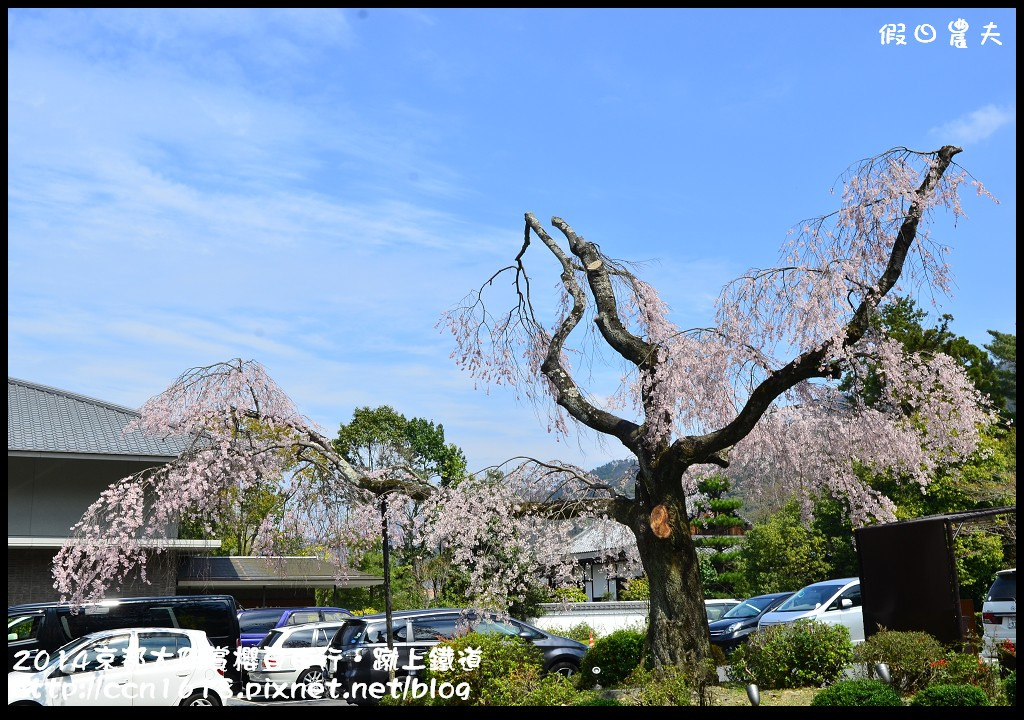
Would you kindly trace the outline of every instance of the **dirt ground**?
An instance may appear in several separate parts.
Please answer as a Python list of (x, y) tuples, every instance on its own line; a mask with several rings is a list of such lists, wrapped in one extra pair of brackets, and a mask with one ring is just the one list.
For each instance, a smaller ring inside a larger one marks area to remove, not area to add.
[[(760, 691), (760, 706), (810, 706), (813, 696), (821, 689), (815, 688), (797, 688), (799, 689), (767, 690)], [(722, 685), (711, 688), (712, 706), (751, 706), (744, 686)]]

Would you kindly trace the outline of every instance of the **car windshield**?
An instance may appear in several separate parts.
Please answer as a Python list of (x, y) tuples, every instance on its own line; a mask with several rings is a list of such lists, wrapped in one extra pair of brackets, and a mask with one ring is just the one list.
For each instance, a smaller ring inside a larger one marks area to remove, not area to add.
[(826, 602), (842, 588), (844, 584), (811, 585), (803, 588), (777, 608), (775, 612), (798, 612), (812, 610), (817, 608)]
[(732, 608), (723, 615), (721, 619), (740, 619), (754, 617), (764, 610), (774, 598), (766, 596), (751, 598)]
[(337, 648), (341, 648), (358, 643), (362, 637), (367, 627), (366, 623), (362, 621), (347, 622), (341, 630), (337, 632), (331, 642), (331, 647)]
[(47, 656), (45, 651), (41, 651), (46, 659), (45, 665), (38, 665), (32, 660), (26, 663), (16, 663), (14, 671), (21, 672), (36, 672), (48, 670), (54, 667), (62, 660), (72, 657), (75, 652), (92, 641), (92, 637), (84, 636), (71, 641), (51, 653)]
[(1016, 582), (1015, 573), (1002, 574), (997, 575), (986, 599), (988, 602), (1015, 602), (1016, 590)]
[(248, 610), (241, 613), (239, 617), (240, 632), (253, 634), (258, 633), (264, 633), (268, 632), (275, 627), (280, 620), (284, 611), (281, 609), (268, 609), (266, 610)]
[(257, 645), (258, 648), (263, 648), (275, 645), (283, 633), (279, 630), (273, 630), (264, 637)]

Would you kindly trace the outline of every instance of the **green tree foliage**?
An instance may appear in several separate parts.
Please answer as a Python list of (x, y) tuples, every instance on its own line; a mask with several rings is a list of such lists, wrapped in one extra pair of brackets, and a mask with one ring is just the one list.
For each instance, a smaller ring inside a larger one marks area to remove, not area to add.
[[(910, 298), (896, 297), (879, 309), (873, 320), (875, 327), (888, 337), (901, 343), (907, 352), (932, 354), (943, 353), (951, 357), (964, 367), (969, 378), (980, 391), (991, 396), (999, 393), (999, 377), (995, 364), (984, 349), (978, 347), (962, 336), (957, 335), (948, 328), (954, 317), (944, 313), (934, 327), (926, 328), (923, 323), (929, 315)], [(882, 378), (874, 371), (865, 384), (862, 399), (869, 405), (875, 404), (879, 398)], [(842, 385), (849, 389), (850, 383), (848, 378)]]
[(1003, 416), (1015, 423), (1016, 417), (1015, 407), (1016, 393), (1016, 387), (1015, 334), (1008, 334), (988, 329), (989, 334), (993, 336), (993, 341), (983, 347), (995, 358), (995, 370), (996, 376), (993, 396), (998, 408)]
[[(693, 522), (698, 528), (702, 536), (694, 539), (702, 565), (702, 580), (706, 597), (730, 597), (742, 595), (745, 579), (740, 567), (743, 536), (731, 534), (734, 528), (742, 528), (747, 522), (737, 513), (743, 504), (743, 499), (728, 496), (733, 488), (730, 480), (722, 475), (713, 475), (701, 480), (696, 486), (701, 496), (695, 509)], [(705, 578), (703, 565), (705, 561), (711, 565), (710, 571)]]
[[(302, 538), (285, 532), (280, 526), (288, 496), (282, 489), (282, 476), (260, 478), (254, 482), (238, 483), (226, 487), (208, 500), (202, 512), (184, 516), (178, 526), (179, 539), (220, 539), (222, 545), (211, 554), (221, 556), (243, 556), (257, 554), (257, 546), (262, 534), (273, 534), (273, 545), (289, 555), (303, 555), (308, 553)], [(250, 431), (269, 433), (265, 426), (250, 420)]]
[[(405, 468), (423, 479), (443, 486), (457, 483), (466, 477), (466, 461), (463, 451), (453, 444), (446, 443), (443, 426), (422, 418), (409, 419), (385, 404), (375, 409), (364, 407), (355, 409), (351, 422), (340, 426), (334, 447), (352, 465), (372, 472), (393, 468)], [(394, 548), (390, 562), (393, 606), (397, 609), (429, 606), (452, 594), (449, 584), (459, 584), (461, 578), (458, 568), (453, 568), (443, 548), (425, 548), (408, 541), (402, 546)], [(355, 607), (383, 605), (377, 588), (341, 590), (336, 599)], [(375, 574), (383, 574), (383, 560), (379, 549), (365, 552), (359, 564), (361, 570)], [(412, 517), (418, 513), (418, 504), (413, 501), (405, 511)]]
[(408, 466), (424, 479), (435, 479), (442, 485), (454, 483), (466, 476), (466, 462), (464, 454), (455, 444), (446, 444), (443, 426), (421, 418), (408, 419), (387, 405), (374, 409), (363, 407), (355, 409), (351, 423), (340, 425), (338, 436), (334, 443), (335, 447), (344, 458), (355, 466), (371, 470), (378, 470), (389, 467)]
[(955, 540), (955, 551), (960, 595), (962, 599), (973, 599), (975, 609), (980, 610), (995, 573), (1004, 567), (1004, 549), (1001, 537), (984, 531), (960, 533)]
[[(897, 519), (1014, 505), (1016, 500), (1016, 427), (1009, 422), (1015, 415), (1015, 335), (988, 330), (994, 341), (982, 350), (951, 330), (952, 315), (942, 315), (934, 327), (923, 326), (928, 315), (909, 298), (897, 298), (881, 308), (874, 321), (887, 336), (900, 342), (908, 352), (945, 353), (961, 364), (978, 390), (990, 396), (1004, 421), (983, 429), (979, 448), (966, 460), (940, 468), (925, 489), (890, 475), (860, 473), (869, 485), (895, 502)], [(981, 530), (968, 525), (957, 535), (956, 550), (961, 597), (974, 599), (976, 606), (980, 605), (993, 573), (1000, 568), (1015, 564), (1015, 532), (1005, 517), (997, 517), (994, 526)], [(870, 405), (877, 401), (883, 379), (872, 374), (865, 383), (862, 399)], [(852, 528), (844, 527), (843, 512), (838, 512), (830, 523), (833, 537), (852, 538)], [(838, 544), (833, 549), (835, 558), (841, 559), (844, 554)], [(816, 512), (827, 508), (830, 501), (816, 505)], [(907, 407), (905, 412), (912, 417), (914, 409)]]
[(649, 600), (650, 596), (650, 587), (648, 578), (645, 576), (629, 580), (625, 588), (619, 594), (619, 599), (623, 601), (640, 601)]
[(799, 503), (791, 500), (783, 509), (769, 517), (766, 521), (756, 524), (747, 534), (741, 552), (743, 572), (750, 593), (768, 593), (795, 590), (812, 583), (827, 579), (832, 576), (833, 567), (829, 560), (827, 544), (822, 536), (803, 523)]
[[(270, 518), (274, 527), (279, 524), (287, 498), (275, 480), (265, 480), (259, 483), (243, 488), (233, 487), (210, 499), (210, 505), (217, 508), (213, 513), (203, 513), (215, 518), (208, 526), (203, 520), (193, 516), (184, 518), (179, 525), (179, 539), (202, 539), (211, 537), (221, 539), (221, 546), (211, 554), (222, 556), (241, 556), (254, 554), (257, 540), (265, 519)], [(286, 538), (278, 532), (277, 546), (291, 547), (290, 554), (300, 555), (305, 553), (301, 538)]]

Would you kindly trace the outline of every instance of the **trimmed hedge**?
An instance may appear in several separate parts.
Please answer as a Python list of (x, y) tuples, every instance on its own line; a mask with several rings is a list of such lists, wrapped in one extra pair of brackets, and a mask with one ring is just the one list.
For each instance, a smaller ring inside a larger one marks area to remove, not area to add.
[(889, 685), (879, 680), (865, 679), (838, 682), (817, 693), (811, 702), (811, 706), (903, 706), (903, 702), (899, 693)]
[(926, 688), (914, 696), (910, 702), (911, 706), (938, 706), (961, 707), (977, 707), (990, 705), (988, 697), (984, 691), (974, 685), (966, 684), (937, 684)]

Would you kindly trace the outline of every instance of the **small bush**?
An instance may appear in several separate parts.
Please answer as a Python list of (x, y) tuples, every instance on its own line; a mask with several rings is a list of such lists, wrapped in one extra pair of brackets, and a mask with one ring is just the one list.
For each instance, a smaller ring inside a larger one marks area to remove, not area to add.
[(900, 694), (891, 686), (879, 680), (867, 679), (854, 680), (837, 682), (816, 694), (811, 702), (811, 706), (903, 706)]
[(554, 706), (577, 705), (597, 697), (597, 693), (578, 690), (573, 681), (563, 675), (555, 674), (542, 677), (534, 683), (522, 698), (521, 704), (529, 706)]
[(688, 706), (693, 704), (691, 688), (684, 671), (680, 668), (648, 669), (640, 665), (621, 683), (629, 688), (623, 699), (624, 703), (631, 706)]
[(547, 631), (553, 634), (579, 641), (588, 645), (591, 638), (596, 641), (599, 637), (599, 633), (591, 626), (587, 622), (582, 622), (565, 630), (554, 627), (547, 628)]
[(629, 581), (626, 586), (618, 595), (619, 599), (623, 601), (641, 601), (650, 599), (650, 589), (648, 577), (644, 576)]
[(1011, 706), (1016, 706), (1016, 671), (1014, 670), (1008, 673), (1003, 683), (1003, 687), (1007, 702)]
[(1002, 674), (1015, 670), (1016, 664), (1016, 646), (1015, 642), (1008, 640), (1004, 640), (1000, 645), (996, 647), (997, 658), (999, 663), (1000, 669)]
[(468, 700), (463, 700), (457, 696), (449, 699), (427, 697), (421, 704), (434, 705), (515, 705), (522, 704), (524, 696), (540, 681), (543, 659), (541, 651), (522, 638), (488, 633), (470, 633), (442, 643), (454, 650), (456, 659), (462, 656), (467, 648), (479, 648), (481, 660), (479, 667), (466, 670), (456, 661), (450, 671), (425, 670), (425, 681), (429, 683), (431, 679), (456, 685), (463, 682), (469, 683), (470, 690)]
[(549, 602), (570, 603), (584, 603), (588, 601), (588, 597), (583, 589), (576, 587), (560, 587), (551, 592), (549, 596)]
[[(581, 669), (580, 686), (586, 688), (599, 684), (606, 688), (616, 685), (622, 681), (640, 664), (647, 636), (637, 631), (620, 629), (597, 641), (584, 657)], [(599, 673), (594, 673), (594, 667), (599, 668)]]
[(931, 685), (956, 685), (965, 684), (977, 687), (983, 691), (990, 701), (995, 701), (999, 696), (1001, 689), (997, 670), (973, 653), (947, 652), (945, 656), (932, 663), (935, 671)]
[(621, 704), (616, 698), (607, 698), (596, 695), (592, 697), (586, 697), (575, 703), (576, 706), (620, 706)]
[(777, 689), (827, 685), (835, 681), (854, 657), (848, 627), (822, 623), (811, 620), (799, 620), (793, 623), (770, 626), (751, 635), (749, 640), (733, 653), (727, 672), (730, 679), (743, 684), (755, 683), (764, 689)]
[(371, 615), (380, 613), (381, 611), (375, 608), (369, 607), (365, 608), (349, 610), (354, 616), (358, 617), (366, 615)]
[(944, 656), (945, 650), (937, 639), (926, 633), (881, 630), (854, 650), (854, 662), (865, 663), (873, 677), (875, 664), (886, 663), (889, 668), (892, 686), (901, 694), (912, 694), (928, 686), (936, 673), (933, 663)]
[(717, 645), (712, 644), (710, 648), (710, 656), (716, 667), (726, 665), (728, 661), (722, 648)]
[(936, 684), (924, 689), (913, 697), (909, 704), (916, 706), (941, 706), (974, 707), (990, 705), (989, 699), (985, 692), (978, 687), (968, 684)]

